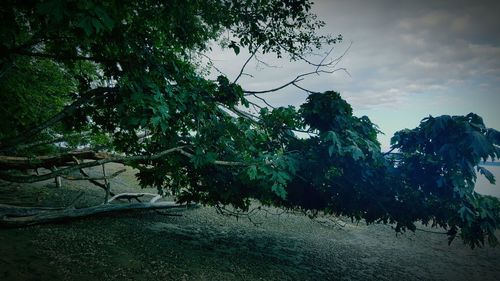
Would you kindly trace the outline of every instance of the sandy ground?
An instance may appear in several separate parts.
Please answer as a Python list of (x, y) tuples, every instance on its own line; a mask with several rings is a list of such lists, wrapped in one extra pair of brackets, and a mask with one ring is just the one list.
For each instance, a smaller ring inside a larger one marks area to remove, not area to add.
[[(277, 216), (280, 211), (275, 209), (262, 210), (254, 213), (251, 221), (243, 218), (238, 220), (219, 215), (210, 206), (170, 211), (139, 211), (88, 218), (65, 223), (35, 226), (18, 229), (0, 229), (0, 280), (500, 280), (500, 247), (492, 248), (471, 249), (458, 240), (448, 246), (446, 236), (420, 231), (398, 235), (387, 225), (367, 225), (320, 219), (312, 220), (302, 215), (285, 213)], [(73, 200), (83, 189), (87, 196), (76, 205), (96, 204), (102, 200), (102, 191), (83, 182), (65, 182), (62, 189), (57, 189), (46, 183), (29, 186), (10, 185), (0, 188), (0, 203), (64, 204)], [(113, 180), (112, 186), (118, 191), (135, 190), (133, 174), (129, 173)]]

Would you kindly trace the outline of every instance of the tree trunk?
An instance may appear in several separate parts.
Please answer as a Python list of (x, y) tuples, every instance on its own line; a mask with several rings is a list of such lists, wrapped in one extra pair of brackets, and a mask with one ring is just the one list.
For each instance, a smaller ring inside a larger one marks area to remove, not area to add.
[[(78, 209), (71, 208), (61, 209), (51, 209), (39, 208), (19, 207), (9, 206), (0, 211), (0, 226), (5, 227), (17, 227), (74, 219), (91, 216), (96, 214), (116, 212), (129, 210), (146, 209), (161, 209), (184, 208), (191, 206), (189, 205), (185, 205), (174, 202), (157, 202), (155, 203), (140, 203), (118, 204), (106, 204)], [(1, 204), (0, 209), (2, 209)]]

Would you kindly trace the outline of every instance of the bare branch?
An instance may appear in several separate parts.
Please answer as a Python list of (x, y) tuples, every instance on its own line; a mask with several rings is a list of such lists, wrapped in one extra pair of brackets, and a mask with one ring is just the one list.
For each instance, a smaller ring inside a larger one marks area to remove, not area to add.
[(301, 78), (297, 76), (296, 78), (289, 82), (285, 84), (275, 88), (268, 90), (256, 91), (252, 91), (244, 90), (245, 96), (258, 94), (262, 94), (266, 93), (275, 92), (287, 87), (290, 85), (291, 85), (296, 82), (303, 80), (298, 78)]
[(228, 111), (240, 117), (248, 120), (255, 124), (258, 124), (259, 117), (248, 112), (243, 111), (235, 107), (228, 107), (228, 106), (221, 103), (217, 103), (217, 105), (223, 109)]
[(111, 155), (104, 153), (105, 157), (101, 159), (89, 162), (86, 162), (61, 169), (46, 174), (38, 175), (20, 176), (22, 175), (12, 175), (5, 172), (0, 172), (0, 179), (12, 182), (26, 183), (30, 183), (42, 181), (50, 179), (59, 176), (66, 175), (74, 171), (77, 171), (84, 168), (93, 167), (112, 162), (116, 163), (120, 163), (124, 164), (128, 162), (141, 161), (146, 161), (155, 160), (167, 155), (171, 153), (178, 152), (186, 146), (179, 146), (154, 154), (149, 155), (145, 155), (123, 156)]
[[(242, 162), (225, 161), (219, 160), (215, 160), (213, 163), (213, 164), (225, 166), (247, 166), (250, 164)], [(181, 154), (186, 156), (190, 158), (194, 157), (194, 155), (182, 149), (178, 150)]]
[(251, 101), (248, 101), (249, 104), (253, 106), (254, 109), (257, 113), (260, 109), (264, 108), (264, 107), (257, 104)]
[(320, 75), (321, 73), (330, 74), (334, 73), (338, 71), (343, 71), (347, 73), (350, 77), (350, 75), (345, 68), (336, 68), (338, 69), (328, 70), (317, 70), (301, 74), (297, 76), (292, 80), (287, 83), (275, 88), (267, 90), (257, 91), (252, 91), (244, 90), (245, 96), (259, 94), (274, 92), (278, 91), (291, 85), (293, 85), (300, 81), (302, 81), (305, 77), (316, 74), (316, 75)]
[(65, 220), (91, 216), (96, 214), (141, 209), (160, 209), (183, 208), (195, 205), (193, 204), (189, 204), (187, 205), (174, 202), (157, 202), (153, 203), (139, 203), (117, 204), (105, 204), (79, 209), (70, 208), (49, 210), (29, 210), (23, 214), (15, 210), (22, 207), (11, 206), (10, 213), (4, 212), (0, 218), (0, 225), (5, 226), (16, 227)]
[(233, 82), (233, 84), (237, 82), (242, 75), (244, 71), (245, 68), (250, 61), (255, 55), (260, 47), (260, 45), (256, 47), (256, 48), (251, 54), (245, 62), (241, 68), (239, 73), (238, 75)]
[(3, 151), (17, 151), (30, 148), (44, 145), (53, 144), (67, 140), (69, 138), (77, 136), (86, 136), (90, 135), (91, 132), (77, 132), (79, 133), (68, 134), (70, 135), (61, 136), (48, 140), (42, 140), (25, 144), (23, 144), (7, 148)]
[(309, 90), (305, 88), (300, 86), (296, 83), (293, 83), (293, 86), (297, 87), (297, 88), (302, 90), (306, 92), (311, 94), (316, 93), (317, 93), (319, 92), (315, 92), (311, 90)]
[[(81, 168), (79, 170), (82, 175), (82, 176), (87, 177), (89, 182), (101, 188), (105, 191), (106, 191), (106, 185), (97, 181), (98, 180), (90, 179), (90, 176)], [(80, 164), (80, 162), (77, 158), (73, 157), (74, 160), (76, 164)], [(109, 194), (112, 196), (116, 195), (113, 192), (109, 191)]]
[[(337, 58), (332, 60), (327, 63), (324, 62), (331, 54), (333, 47), (329, 50), (319, 63), (314, 63), (297, 54), (294, 55), (312, 66), (315, 66), (315, 70), (313, 71), (300, 74), (290, 81), (280, 86), (271, 89), (258, 91), (254, 91), (244, 90), (245, 96), (252, 95), (274, 92), (278, 91), (291, 85), (298, 87), (297, 83), (301, 81), (306, 77), (314, 74), (319, 75), (323, 73), (326, 74), (332, 74), (336, 72), (341, 71), (345, 72), (349, 76), (351, 76), (347, 69), (343, 68), (336, 68), (339, 62), (343, 59), (350, 49), (352, 45), (352, 41), (347, 49)], [(307, 90), (306, 90), (308, 92), (312, 92)]]
[(206, 58), (207, 59), (208, 59), (210, 67), (214, 68), (217, 72), (225, 76), (228, 76), (217, 67), (215, 65), (213, 62), (213, 59), (206, 55), (206, 54), (199, 52), (201, 53), (197, 53), (200, 55)]
[(94, 177), (82, 176), (84, 177), (72, 176), (62, 175), (61, 177), (67, 180), (89, 180), (87, 181), (94, 180), (108, 180), (114, 178), (120, 174), (126, 171), (126, 169), (122, 169), (108, 176), (98, 177)]
[(218, 214), (225, 216), (232, 217), (236, 218), (237, 220), (242, 217), (243, 217), (247, 219), (255, 226), (262, 224), (262, 223), (255, 222), (252, 217), (252, 213), (256, 210), (261, 208), (260, 207), (254, 208), (249, 211), (231, 210), (227, 209), (224, 205), (217, 204), (214, 206)]
[[(112, 162), (125, 164), (129, 162), (155, 160), (172, 153), (177, 152), (190, 158), (194, 157), (194, 155), (182, 149), (187, 146), (179, 146), (155, 154), (147, 155), (121, 156), (111, 155), (104, 153), (94, 153), (99, 156), (99, 160), (88, 162), (84, 162), (61, 169), (50, 171), (52, 172), (40, 175), (13, 175), (6, 172), (0, 172), (0, 179), (11, 182), (26, 183), (32, 183), (46, 180), (60, 176), (64, 176), (74, 171), (81, 171), (81, 169), (91, 167), (97, 166)], [(212, 164), (227, 166), (247, 166), (248, 163), (217, 160)], [(84, 177), (80, 180), (91, 180), (102, 179), (106, 180), (107, 177), (99, 178), (86, 178)], [(81, 178), (75, 177), (70, 179), (78, 180)], [(63, 157), (69, 157), (68, 155)]]
[[(397, 148), (394, 147), (392, 148), (388, 151), (382, 154), (384, 156), (391, 155), (389, 154), (394, 154), (393, 151)], [(395, 154), (397, 154), (396, 152)]]
[(336, 67), (341, 60), (345, 57), (351, 48), (353, 43), (352, 41), (351, 41), (348, 47), (341, 55), (334, 60), (332, 60), (336, 63), (331, 67)]
[(276, 65), (272, 65), (259, 58), (256, 54), (254, 57), (256, 61), (260, 64), (264, 65), (264, 66), (269, 68), (273, 68), (278, 69), (276, 68), (281, 68), (280, 66)]
[(73, 151), (62, 154), (52, 155), (47, 156), (27, 157), (6, 156), (0, 155), (0, 169), (25, 169), (48, 168), (72, 165), (75, 159), (90, 159), (95, 160), (104, 159), (110, 155), (106, 153), (102, 153), (91, 151)]
[(330, 55), (334, 48), (335, 47), (332, 47), (323, 58), (320, 62), (320, 63), (316, 65), (316, 70), (319, 70), (321, 66), (326, 66), (333, 62), (332, 60), (330, 63), (324, 64), (324, 62), (329, 55)]
[(258, 99), (265, 103), (265, 104), (271, 108), (275, 109), (275, 107), (268, 103), (267, 100), (264, 99), (264, 98), (257, 96), (259, 95), (253, 94), (251, 95)]
[(325, 62), (326, 60), (330, 55), (334, 49), (333, 45), (332, 48), (325, 54), (320, 62), (321, 63), (315, 63), (309, 60), (302, 55), (296, 52), (293, 52), (287, 48), (286, 48), (282, 45), (279, 46), (284, 49), (293, 56), (291, 57), (293, 58), (297, 58), (302, 61), (306, 62), (308, 64), (317, 68), (326, 67), (335, 67), (343, 58), (348, 52), (352, 46), (353, 42), (351, 41), (349, 45), (343, 53), (339, 56), (330, 60), (326, 63)]

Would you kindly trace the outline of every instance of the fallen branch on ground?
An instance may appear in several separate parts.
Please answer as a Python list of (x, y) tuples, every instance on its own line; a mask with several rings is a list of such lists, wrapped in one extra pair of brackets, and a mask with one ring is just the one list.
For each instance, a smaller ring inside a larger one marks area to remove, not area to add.
[[(179, 204), (175, 202), (156, 202), (154, 203), (140, 203), (118, 204), (106, 204), (78, 209), (71, 208), (59, 209), (42, 209), (23, 207), (10, 206), (1, 212), (0, 222), (0, 226), (5, 227), (17, 227), (61, 221), (80, 218), (98, 214), (107, 213), (130, 210), (149, 209), (153, 210), (160, 209), (185, 208), (192, 205)], [(17, 210), (25, 210), (25, 212), (20, 212)]]
[(117, 199), (126, 199), (130, 201), (130, 199), (135, 199), (139, 201), (138, 198), (146, 195), (153, 196), (153, 198), (148, 202), (150, 203), (154, 203), (161, 198), (161, 195), (156, 194), (152, 193), (122, 193), (114, 196), (107, 201), (107, 203), (109, 203)]

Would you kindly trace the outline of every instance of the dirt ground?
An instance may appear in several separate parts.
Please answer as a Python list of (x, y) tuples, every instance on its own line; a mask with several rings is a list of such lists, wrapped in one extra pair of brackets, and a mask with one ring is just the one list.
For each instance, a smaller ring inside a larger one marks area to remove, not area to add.
[[(446, 235), (420, 231), (398, 235), (387, 225), (367, 225), (324, 219), (312, 220), (303, 215), (283, 213), (275, 209), (268, 209), (255, 212), (252, 216), (252, 221), (221, 216), (210, 206), (166, 211), (135, 211), (117, 214), (105, 215), (63, 223), (32, 226), (18, 229), (0, 229), (0, 280), (228, 280), (500, 280), (500, 247), (488, 247), (472, 250), (457, 240), (448, 247)], [(84, 182), (64, 182), (62, 189), (55, 189), (52, 183), (40, 183), (32, 186), (24, 185), (3, 185), (0, 189), (0, 203), (41, 205), (68, 204), (82, 191), (87, 195), (77, 202), (77, 206), (96, 204), (102, 201), (103, 191)], [(129, 172), (113, 180), (112, 187), (117, 191), (137, 191), (133, 173)]]

